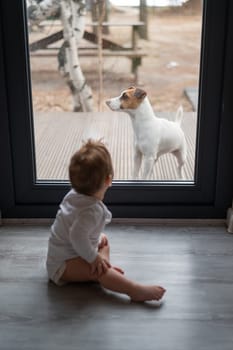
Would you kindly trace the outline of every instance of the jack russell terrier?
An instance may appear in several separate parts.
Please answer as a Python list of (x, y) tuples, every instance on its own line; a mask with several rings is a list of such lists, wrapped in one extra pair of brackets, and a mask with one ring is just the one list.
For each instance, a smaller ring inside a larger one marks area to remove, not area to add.
[(166, 119), (156, 117), (145, 91), (139, 88), (131, 87), (122, 92), (120, 96), (107, 100), (106, 103), (111, 110), (116, 111), (120, 111), (128, 113), (131, 119), (134, 133), (135, 142), (134, 163), (133, 178), (137, 180), (142, 162), (142, 157), (144, 157), (144, 168), (142, 174), (142, 179), (149, 179), (152, 172), (153, 166), (160, 156), (166, 153), (171, 153), (176, 157), (178, 164), (178, 175), (180, 179), (184, 179), (183, 172), (183, 167), (186, 161), (187, 147), (184, 133), (180, 127), (183, 116), (183, 110), (182, 106), (179, 107), (176, 114), (175, 121), (170, 121)]

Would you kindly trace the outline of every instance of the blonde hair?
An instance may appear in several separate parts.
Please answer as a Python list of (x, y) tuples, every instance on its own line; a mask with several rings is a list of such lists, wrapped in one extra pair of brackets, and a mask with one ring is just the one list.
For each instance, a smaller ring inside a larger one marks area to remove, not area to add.
[(69, 167), (69, 176), (72, 187), (78, 192), (84, 194), (88, 195), (92, 195), (100, 190), (106, 180), (109, 176), (113, 176), (113, 168), (112, 163), (111, 156), (104, 143), (100, 141), (95, 141), (90, 139), (76, 152), (75, 152), (71, 159)]

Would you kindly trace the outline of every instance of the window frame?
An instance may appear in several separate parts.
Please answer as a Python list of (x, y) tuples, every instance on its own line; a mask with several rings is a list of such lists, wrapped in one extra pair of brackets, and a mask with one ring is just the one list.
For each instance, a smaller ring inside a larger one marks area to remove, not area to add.
[[(233, 148), (231, 137), (232, 125), (230, 99), (230, 90), (232, 82), (232, 70), (230, 62), (232, 51), (229, 39), (232, 34), (232, 26), (230, 21), (233, 11), (229, 0), (224, 0), (220, 6), (214, 1), (204, 1), (203, 17), (202, 52), (200, 65), (199, 98), (198, 120), (197, 135), (199, 141), (196, 148), (196, 175), (194, 183), (169, 182), (139, 183), (116, 182), (106, 195), (105, 202), (112, 211), (114, 217), (143, 217), (147, 218), (166, 217), (173, 218), (202, 217), (224, 217), (233, 193), (233, 168), (229, 152), (225, 152), (225, 146)], [(25, 3), (16, 0), (12, 2), (0, 2), (1, 39), (0, 43), (1, 53), (0, 70), (3, 74), (3, 79), (0, 85), (3, 98), (3, 127), (0, 131), (4, 146), (3, 158), (4, 162), (4, 181), (1, 181), (1, 207), (3, 216), (10, 217), (53, 217), (60, 201), (69, 188), (69, 184), (56, 181), (45, 182), (41, 181), (35, 181), (34, 134), (32, 111), (28, 45), (27, 40), (27, 28), (25, 20)]]

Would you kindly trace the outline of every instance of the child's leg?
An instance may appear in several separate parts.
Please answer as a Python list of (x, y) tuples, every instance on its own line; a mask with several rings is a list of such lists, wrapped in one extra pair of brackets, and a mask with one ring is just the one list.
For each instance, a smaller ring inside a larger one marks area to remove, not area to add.
[[(62, 280), (67, 281), (73, 282), (77, 281), (81, 282), (92, 281), (98, 281), (98, 276), (90, 273), (90, 264), (80, 257), (76, 257), (78, 258), (69, 259), (66, 263), (66, 268), (64, 274), (63, 272)], [(106, 245), (99, 249), (99, 253), (108, 261), (110, 262), (110, 248), (109, 244), (106, 244)], [(123, 271), (119, 268), (115, 268), (118, 272), (123, 273)]]
[[(106, 245), (99, 249), (99, 253), (108, 261), (110, 262), (110, 247), (108, 243), (107, 245)], [(115, 270), (123, 274), (124, 274), (124, 272), (121, 268), (114, 266), (112, 266)]]
[(137, 301), (160, 300), (165, 292), (165, 289), (162, 287), (154, 285), (144, 285), (140, 284), (128, 279), (117, 271), (112, 268), (109, 268), (106, 273), (105, 273), (98, 279), (101, 285), (107, 289), (120, 293), (127, 294), (132, 300)]
[[(77, 281), (81, 282), (90, 281), (98, 281), (98, 277), (96, 273), (96, 275), (90, 274), (90, 266), (85, 260), (80, 257), (77, 257), (66, 261), (66, 268), (64, 274), (63, 272), (62, 280), (67, 281), (73, 282)], [(105, 245), (103, 248), (99, 249), (99, 253), (107, 260), (110, 262), (110, 249), (109, 245)], [(118, 267), (112, 267), (117, 271), (123, 275), (124, 271)]]
[(80, 257), (75, 257), (77, 258), (70, 259), (66, 261), (66, 267), (61, 279), (67, 282), (87, 282), (94, 281), (98, 282), (98, 278), (97, 273), (95, 274), (91, 274), (91, 271), (90, 264)]
[(107, 245), (105, 245), (101, 248), (98, 249), (98, 251), (106, 260), (110, 262), (110, 247), (108, 243)]
[(131, 299), (136, 301), (157, 300), (161, 299), (165, 291), (162, 287), (153, 285), (147, 285), (147, 286), (140, 284), (128, 279), (121, 273), (115, 269), (111, 267), (100, 277), (96, 274), (91, 274), (90, 265), (86, 261), (79, 257), (71, 259), (66, 262), (66, 269), (61, 279), (68, 282), (80, 282), (95, 281), (99, 281), (101, 285), (107, 289), (120, 293), (127, 294)]

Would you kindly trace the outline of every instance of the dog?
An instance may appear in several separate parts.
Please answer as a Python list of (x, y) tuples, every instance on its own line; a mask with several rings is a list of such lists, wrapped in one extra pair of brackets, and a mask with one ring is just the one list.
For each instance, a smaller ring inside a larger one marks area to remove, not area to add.
[(135, 145), (133, 179), (137, 179), (142, 164), (142, 160), (144, 157), (144, 168), (142, 172), (142, 179), (149, 179), (151, 175), (154, 165), (159, 157), (167, 153), (171, 153), (176, 157), (178, 164), (178, 175), (179, 179), (184, 179), (183, 171), (183, 167), (186, 161), (187, 153), (187, 146), (184, 133), (180, 126), (183, 118), (183, 110), (182, 106), (179, 107), (176, 114), (175, 121), (170, 121), (166, 119), (156, 117), (148, 98), (146, 91), (133, 86), (123, 91), (120, 96), (109, 99), (106, 102), (107, 106), (113, 111), (120, 111), (125, 112), (130, 116), (134, 133)]

